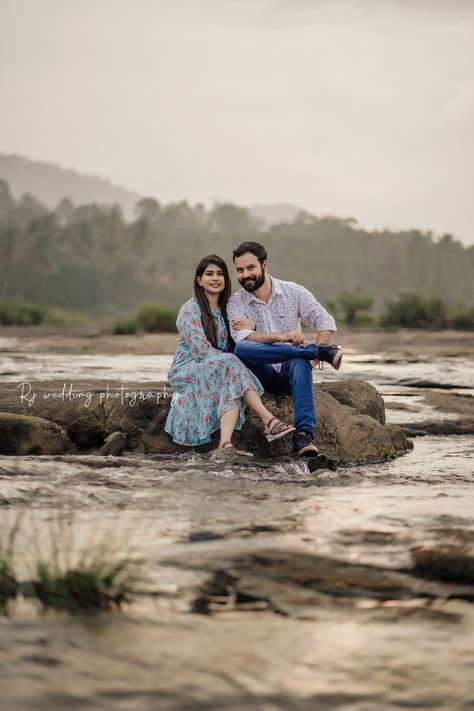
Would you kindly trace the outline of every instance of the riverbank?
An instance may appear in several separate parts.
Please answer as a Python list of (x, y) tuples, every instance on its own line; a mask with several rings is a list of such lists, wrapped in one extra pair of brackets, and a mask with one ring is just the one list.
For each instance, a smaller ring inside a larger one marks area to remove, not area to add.
[[(46, 348), (49, 353), (104, 354), (130, 353), (145, 355), (164, 355), (174, 353), (178, 340), (177, 334), (150, 334), (114, 335), (102, 327), (95, 325), (90, 326), (70, 327), (37, 326), (33, 327), (0, 327), (0, 349), (3, 338), (16, 339), (22, 343), (22, 348), (35, 352), (42, 351)], [(350, 329), (342, 327), (334, 336), (334, 342), (341, 343), (348, 353), (363, 354), (372, 354), (383, 353), (388, 357), (397, 357), (402, 356), (419, 359), (426, 357), (433, 358), (437, 356), (452, 357), (472, 356), (474, 352), (474, 332), (453, 330), (433, 331), (410, 329)], [(308, 331), (308, 339), (313, 335)]]

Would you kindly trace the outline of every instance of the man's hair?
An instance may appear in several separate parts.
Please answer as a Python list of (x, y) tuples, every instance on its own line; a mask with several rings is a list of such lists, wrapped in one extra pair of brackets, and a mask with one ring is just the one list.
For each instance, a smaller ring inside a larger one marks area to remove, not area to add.
[(247, 241), (240, 244), (233, 252), (233, 260), (235, 263), (235, 258), (241, 256), (246, 253), (250, 253), (257, 257), (261, 265), (267, 258), (267, 253), (265, 248), (260, 243), (249, 241)]

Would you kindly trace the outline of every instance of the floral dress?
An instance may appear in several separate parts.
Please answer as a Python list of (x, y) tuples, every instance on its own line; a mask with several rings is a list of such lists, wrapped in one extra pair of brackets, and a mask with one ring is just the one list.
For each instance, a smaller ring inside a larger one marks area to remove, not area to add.
[(202, 325), (200, 308), (196, 299), (192, 298), (181, 307), (177, 320), (177, 327), (181, 337), (168, 375), (168, 379), (174, 391), (165, 427), (165, 431), (171, 435), (174, 442), (184, 445), (195, 446), (209, 443), (211, 434), (220, 428), (219, 417), (225, 412), (232, 409), (234, 400), (238, 403), (240, 411), (236, 429), (240, 430), (245, 420), (245, 402), (241, 399), (247, 389), (252, 388), (261, 395), (264, 391), (259, 381), (234, 354), (223, 351), (227, 344), (227, 330), (220, 308), (211, 309), (216, 322), (218, 350), (207, 339)]

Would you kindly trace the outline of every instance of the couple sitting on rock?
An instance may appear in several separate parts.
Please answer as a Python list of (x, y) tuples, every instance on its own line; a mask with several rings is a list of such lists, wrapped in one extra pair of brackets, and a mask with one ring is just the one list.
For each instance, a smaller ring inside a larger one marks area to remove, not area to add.
[[(324, 361), (339, 369), (343, 355), (340, 346), (328, 344), (336, 328), (335, 321), (304, 286), (270, 277), (267, 268), (267, 252), (263, 246), (254, 242), (243, 242), (233, 253), (233, 259), (241, 289), (231, 298), (231, 283), (226, 262), (217, 255), (205, 256), (197, 265), (194, 283), (195, 296), (184, 304), (179, 311), (177, 322), (180, 339), (168, 377), (174, 391), (165, 429), (177, 444), (193, 446), (209, 443), (211, 434), (220, 429), (219, 454), (235, 451), (231, 439), (235, 429), (240, 430), (244, 422), (246, 404), (263, 420), (265, 438), (270, 442), (293, 432), (293, 453), (299, 456), (314, 457), (319, 453), (313, 442), (316, 422), (313, 394), (312, 368)], [(260, 397), (265, 391), (276, 394), (291, 393), (294, 401), (294, 426), (280, 421), (265, 407)], [(317, 330), (316, 343), (307, 344), (299, 326), (300, 321)]]

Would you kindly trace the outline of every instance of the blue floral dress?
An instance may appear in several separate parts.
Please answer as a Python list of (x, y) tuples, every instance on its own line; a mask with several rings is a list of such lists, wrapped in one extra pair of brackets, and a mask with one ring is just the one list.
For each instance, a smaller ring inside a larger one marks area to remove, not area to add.
[(260, 382), (234, 354), (223, 351), (227, 345), (227, 330), (220, 308), (212, 309), (217, 328), (217, 349), (208, 341), (202, 325), (200, 308), (196, 299), (192, 298), (181, 307), (177, 320), (177, 327), (181, 337), (168, 375), (168, 379), (174, 391), (165, 427), (165, 431), (171, 435), (174, 442), (184, 445), (195, 446), (209, 443), (211, 434), (220, 428), (219, 417), (225, 412), (232, 409), (234, 400), (238, 403), (240, 411), (236, 429), (240, 430), (245, 420), (245, 402), (241, 399), (247, 389), (252, 388), (261, 395), (264, 391)]

